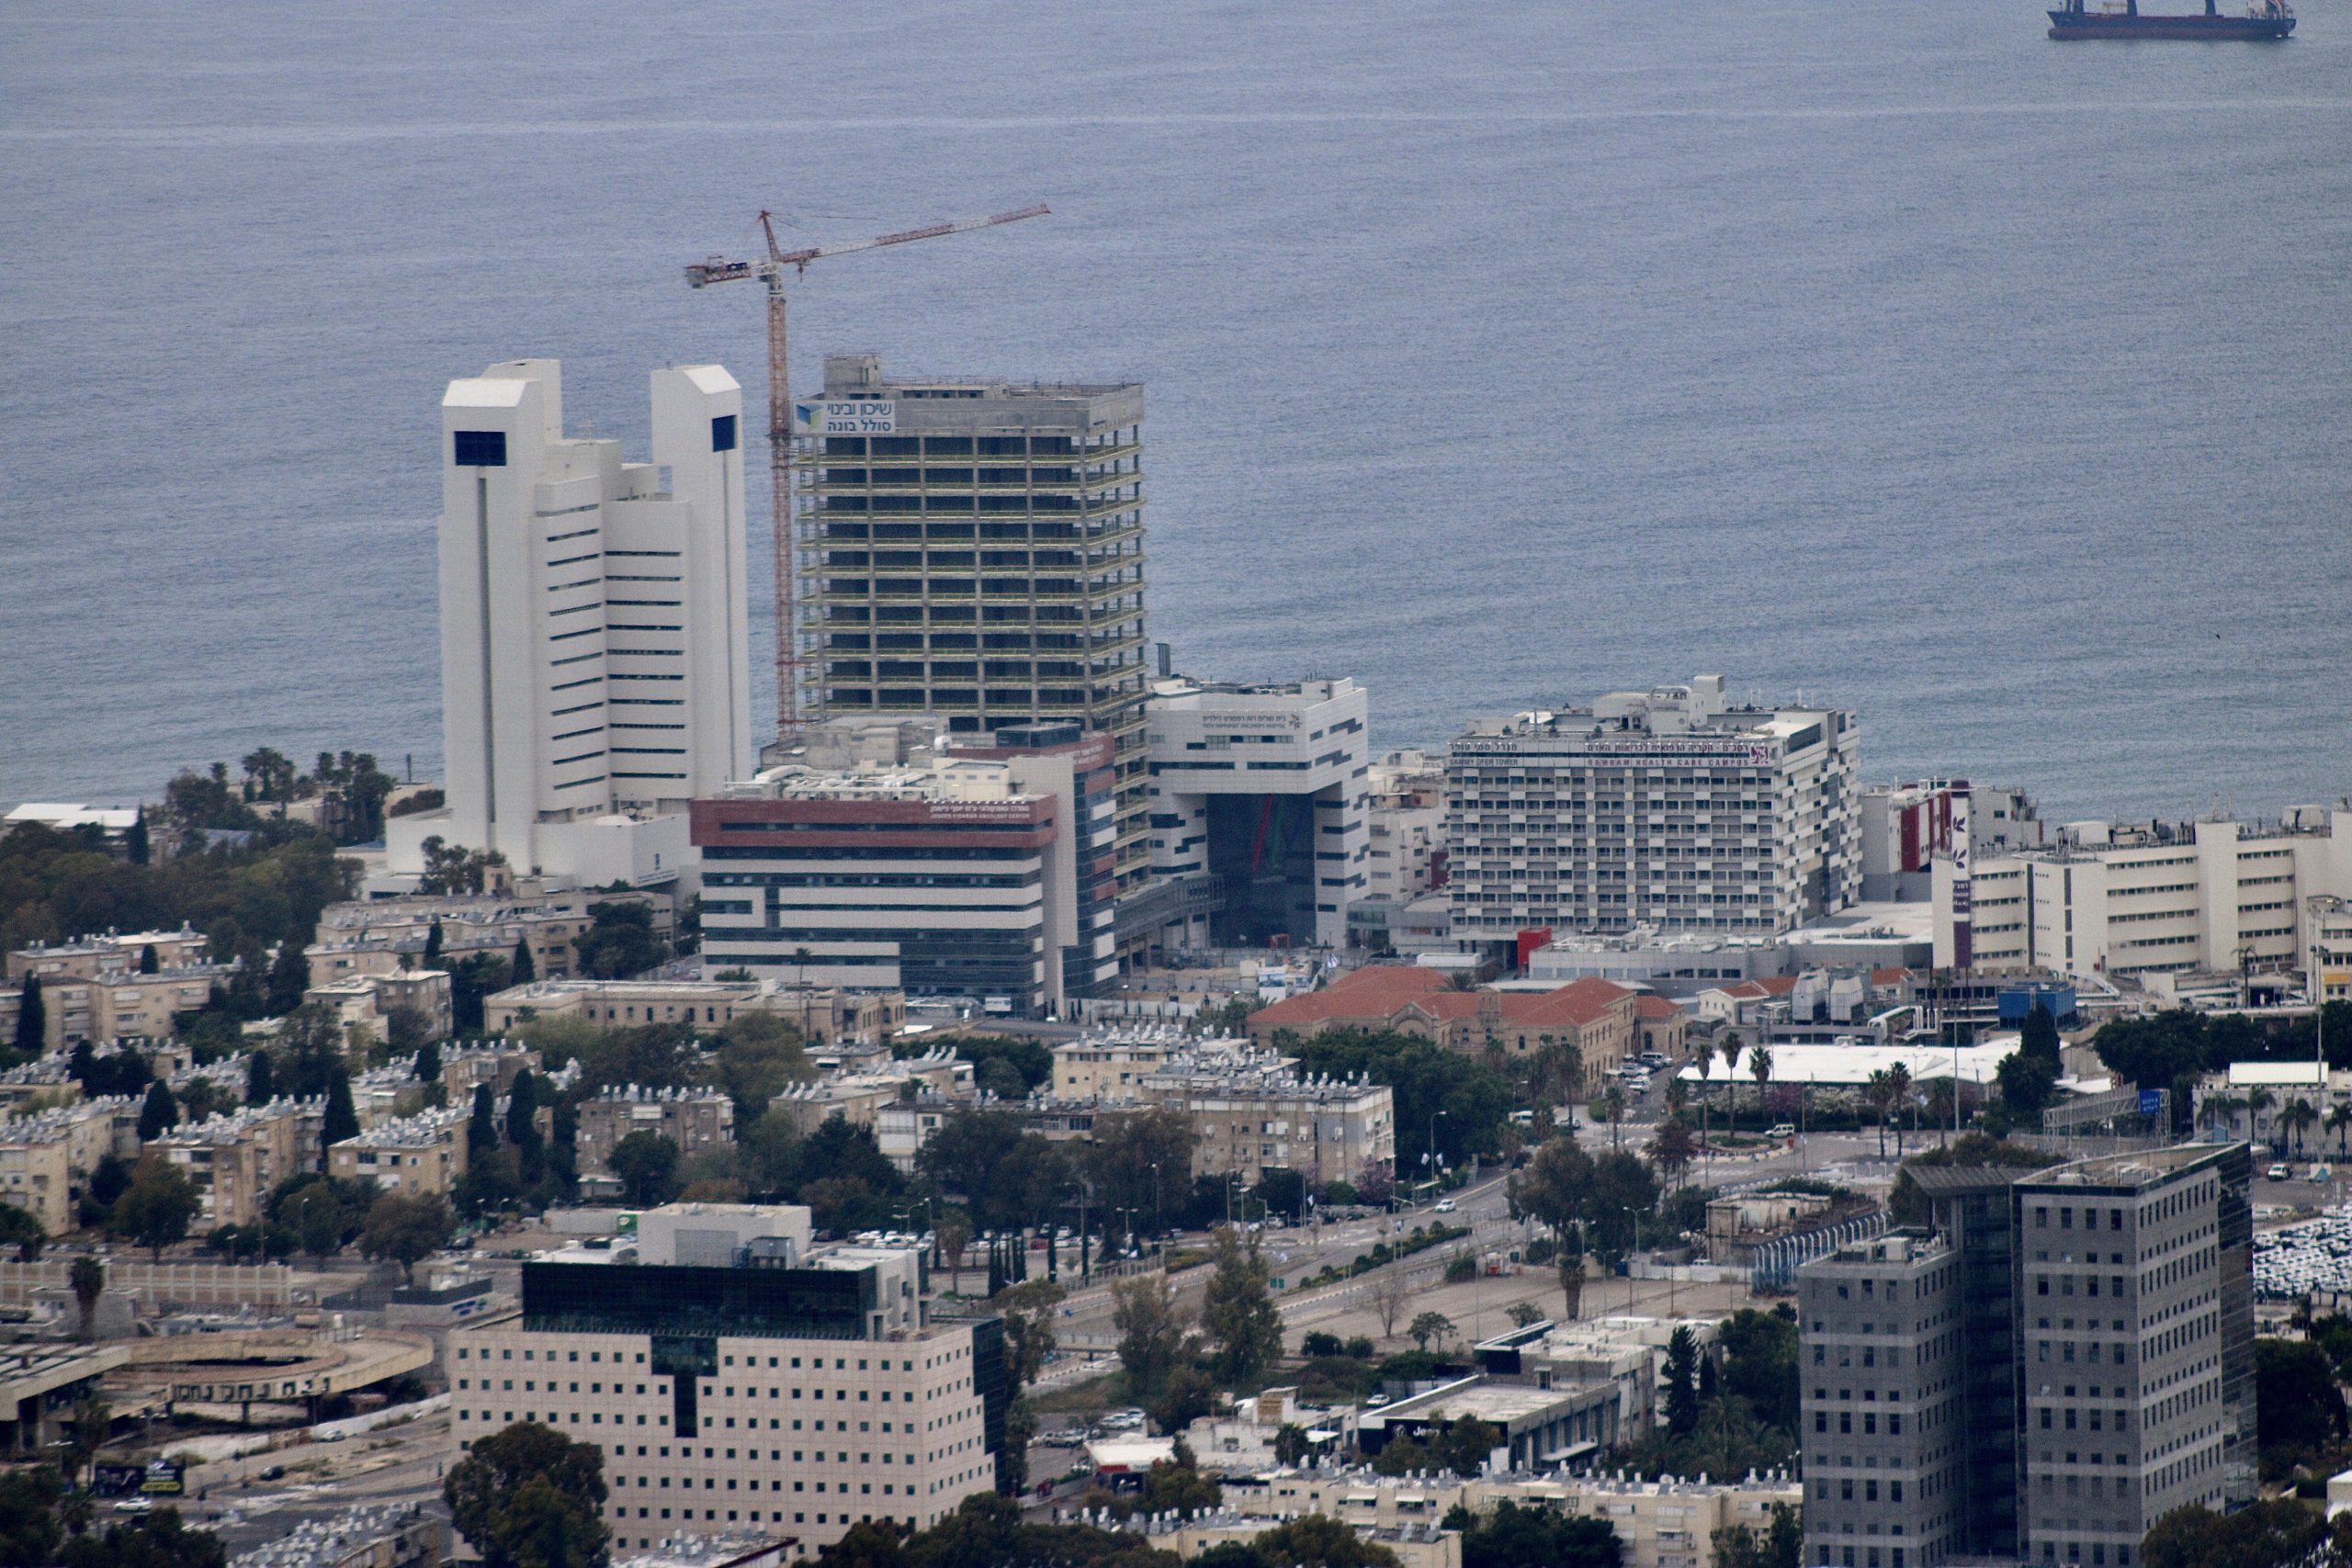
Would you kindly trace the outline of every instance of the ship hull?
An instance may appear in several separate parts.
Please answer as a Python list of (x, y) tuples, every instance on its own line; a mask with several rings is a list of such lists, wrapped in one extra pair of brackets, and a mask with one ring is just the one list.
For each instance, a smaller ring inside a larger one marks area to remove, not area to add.
[(2296, 18), (2212, 16), (2128, 16), (2056, 11), (2049, 13), (2052, 22), (2048, 37), (2061, 40), (2119, 39), (2194, 39), (2213, 41), (2284, 39), (2293, 29)]

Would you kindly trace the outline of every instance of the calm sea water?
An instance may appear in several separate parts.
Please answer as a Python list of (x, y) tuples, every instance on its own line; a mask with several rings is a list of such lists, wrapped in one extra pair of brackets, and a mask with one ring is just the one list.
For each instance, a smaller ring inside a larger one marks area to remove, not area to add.
[(1380, 744), (1440, 743), (1465, 716), (1719, 670), (1751, 695), (1829, 698), (1861, 710), (1871, 774), (1949, 771), (2027, 784), (2059, 815), (2273, 807), (2352, 789), (2352, 3), (2310, 0), (2288, 46), (2053, 45), (2032, 0), (1577, 0), (1558, 4), (936, 4), (650, 7), (612, 3), (163, 6), (0, 8), (0, 797), (130, 797), (185, 762), (349, 745), (437, 769), (435, 402), (446, 378), (521, 354), (561, 356), (574, 426), (643, 446), (648, 368), (717, 358), (760, 389), (760, 305), (751, 289), (688, 292), (681, 264), (747, 244), (763, 204), (826, 239), (1046, 199), (1050, 220), (819, 266), (795, 297), (796, 380), (811, 385), (823, 352), (871, 349), (906, 368), (1147, 380), (1151, 628), (1192, 671), (1232, 679), (1352, 672), (1371, 687)]

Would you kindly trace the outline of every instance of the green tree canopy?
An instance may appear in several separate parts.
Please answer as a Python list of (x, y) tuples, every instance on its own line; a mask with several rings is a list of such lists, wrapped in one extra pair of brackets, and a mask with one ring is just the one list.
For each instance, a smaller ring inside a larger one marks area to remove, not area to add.
[(153, 1259), (159, 1262), (162, 1249), (184, 1240), (200, 1207), (200, 1198), (189, 1179), (170, 1162), (151, 1155), (139, 1162), (129, 1186), (117, 1200), (108, 1219), (108, 1228), (135, 1244), (150, 1249)]
[(1522, 1506), (1506, 1498), (1489, 1511), (1478, 1514), (1458, 1505), (1443, 1520), (1444, 1527), (1463, 1531), (1463, 1568), (1620, 1568), (1623, 1549), (1609, 1521), (1587, 1516), (1568, 1516), (1538, 1505)]
[(413, 1266), (446, 1247), (455, 1224), (447, 1202), (437, 1194), (387, 1192), (377, 1198), (369, 1209), (360, 1235), (361, 1254), (372, 1259), (389, 1259), (401, 1264), (405, 1280), (413, 1284)]
[(1215, 1346), (1212, 1367), (1220, 1382), (1230, 1384), (1253, 1379), (1279, 1359), (1283, 1348), (1283, 1324), (1270, 1291), (1271, 1272), (1256, 1237), (1227, 1224), (1215, 1231), (1210, 1250), (1214, 1269), (1206, 1287), (1203, 1311), (1204, 1326)]
[(677, 1143), (666, 1136), (648, 1130), (629, 1134), (614, 1147), (607, 1160), (613, 1174), (621, 1183), (625, 1200), (633, 1206), (647, 1207), (668, 1201), (674, 1194), (680, 1154)]
[(591, 905), (591, 927), (573, 941), (579, 973), (590, 978), (626, 978), (657, 967), (670, 957), (670, 946), (654, 933), (652, 911), (648, 905), (635, 902), (606, 902)]
[(2256, 1502), (2244, 1510), (2225, 1516), (2197, 1504), (2166, 1512), (2144, 1538), (2140, 1557), (2144, 1568), (2278, 1568), (2301, 1562), (2327, 1534), (2320, 1511), (2289, 1498)]
[(607, 1495), (601, 1449), (594, 1443), (575, 1442), (538, 1423), (516, 1423), (475, 1442), (470, 1452), (450, 1468), (443, 1487), (457, 1529), (481, 1556), (486, 1568), (600, 1568), (607, 1560), (607, 1535), (598, 1511)]

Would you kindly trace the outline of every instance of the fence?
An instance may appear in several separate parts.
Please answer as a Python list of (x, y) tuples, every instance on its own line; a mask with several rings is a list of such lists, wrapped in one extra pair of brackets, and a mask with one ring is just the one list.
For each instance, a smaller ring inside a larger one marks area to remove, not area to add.
[(1759, 1247), (1751, 1272), (1751, 1289), (1759, 1292), (1789, 1288), (1798, 1266), (1849, 1244), (1875, 1236), (1884, 1232), (1888, 1216), (1883, 1209), (1831, 1226), (1777, 1240)]
[[(283, 1308), (296, 1303), (290, 1268), (283, 1264), (243, 1265), (203, 1263), (154, 1263), (115, 1258), (106, 1262), (107, 1288), (129, 1293), (148, 1306), (232, 1307), (246, 1305)], [(71, 1261), (60, 1258), (31, 1262), (0, 1262), (0, 1305), (30, 1306), (38, 1291), (70, 1291)]]

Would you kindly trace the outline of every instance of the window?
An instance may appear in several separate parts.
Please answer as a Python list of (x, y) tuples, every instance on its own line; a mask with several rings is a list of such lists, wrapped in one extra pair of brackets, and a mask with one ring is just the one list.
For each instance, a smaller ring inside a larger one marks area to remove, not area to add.
[(458, 431), (453, 434), (453, 461), (458, 467), (506, 467), (505, 434), (494, 431)]
[(738, 445), (738, 415), (715, 416), (711, 422), (712, 449), (715, 453), (735, 450)]

